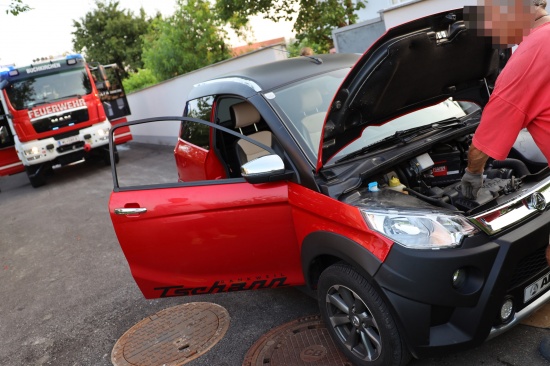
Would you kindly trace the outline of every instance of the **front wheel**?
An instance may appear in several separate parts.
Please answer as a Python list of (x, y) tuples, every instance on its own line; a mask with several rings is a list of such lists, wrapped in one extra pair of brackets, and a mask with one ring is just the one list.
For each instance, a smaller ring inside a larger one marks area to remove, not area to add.
[[(103, 151), (103, 160), (105, 165), (111, 165), (111, 163), (109, 147), (107, 146)], [(115, 160), (114, 158), (115, 164), (117, 164), (119, 163), (119, 156), (118, 151), (115, 144), (114, 149), (114, 154)]]
[(25, 169), (29, 180), (33, 188), (37, 188), (43, 186), (46, 182), (45, 171), (43, 166), (39, 165), (35, 165), (33, 166), (26, 166)]
[(399, 366), (406, 365), (410, 359), (410, 354), (402, 342), (396, 325), (385, 303), (368, 281), (350, 266), (342, 262), (328, 267), (320, 276), (318, 287), (319, 306), (324, 321), (334, 341), (342, 351), (355, 365), (386, 366)]

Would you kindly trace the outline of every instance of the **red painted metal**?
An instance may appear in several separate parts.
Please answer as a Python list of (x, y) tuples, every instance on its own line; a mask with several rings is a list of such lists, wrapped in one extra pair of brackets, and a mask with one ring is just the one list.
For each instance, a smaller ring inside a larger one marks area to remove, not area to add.
[(17, 155), (15, 148), (12, 146), (0, 150), (0, 176), (5, 176), (23, 172), (25, 169), (22, 163)]
[(364, 247), (374, 254), (379, 260), (384, 261), (392, 245), (392, 241), (370, 230), (366, 224), (358, 208), (344, 203), (294, 183), (289, 183), (289, 200), (292, 207), (295, 227), (298, 242), (302, 243), (305, 237), (312, 232), (321, 231), (336, 233), (348, 238), (356, 242)]
[[(299, 185), (285, 182), (254, 185), (244, 182), (239, 183), (120, 192), (112, 192), (109, 207), (114, 228), (135, 280), (146, 298), (186, 295), (304, 284), (300, 258), (300, 246), (304, 238), (310, 233), (321, 230), (341, 234), (362, 245), (383, 261), (392, 245), (390, 241), (369, 231), (358, 209), (310, 190)], [(132, 215), (118, 215), (113, 212), (117, 208), (146, 208), (148, 212)]]
[[(146, 298), (241, 290), (304, 284), (300, 260), (300, 254), (295, 232), (291, 208), (288, 201), (288, 186), (287, 182), (255, 185), (243, 182), (238, 183), (124, 192), (112, 192), (109, 207), (114, 228), (135, 280)], [(136, 215), (118, 215), (114, 213), (115, 208), (146, 208), (148, 212)]]
[[(118, 128), (114, 133), (115, 139), (115, 143), (118, 145), (129, 141), (133, 139), (132, 138), (131, 131), (129, 126), (125, 126), (125, 127)], [(114, 127), (120, 124), (125, 123), (126, 123), (128, 118), (125, 117), (114, 120), (110, 120), (111, 125)]]

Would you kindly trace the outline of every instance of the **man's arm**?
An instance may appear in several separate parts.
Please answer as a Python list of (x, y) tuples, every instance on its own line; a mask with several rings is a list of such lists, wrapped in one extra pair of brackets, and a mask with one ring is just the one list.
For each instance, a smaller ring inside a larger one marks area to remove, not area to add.
[(471, 173), (475, 174), (479, 174), (483, 173), (484, 167), (489, 157), (489, 156), (474, 146), (473, 142), (469, 148), (468, 155), (468, 163), (467, 170)]

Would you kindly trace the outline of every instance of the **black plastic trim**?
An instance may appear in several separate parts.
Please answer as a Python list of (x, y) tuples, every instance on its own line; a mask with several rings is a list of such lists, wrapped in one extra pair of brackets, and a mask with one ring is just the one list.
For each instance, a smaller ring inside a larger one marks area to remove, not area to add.
[[(469, 348), (483, 343), (487, 338), (493, 326), (499, 325), (498, 320), (499, 309), (504, 298), (515, 295), (516, 312), (520, 310), (540, 297), (546, 290), (523, 305), (523, 288), (540, 278), (540, 271), (536, 271), (519, 285), (513, 285), (513, 279), (517, 266), (525, 258), (547, 246), (549, 242), (550, 227), (549, 214), (547, 213), (515, 229), (498, 236), (490, 237), (483, 233), (465, 241), (461, 248), (432, 251), (407, 249), (399, 245), (394, 245), (374, 279), (391, 303), (390, 306), (405, 331), (403, 335), (415, 356), (421, 357)], [(459, 268), (467, 268), (469, 274), (463, 286), (456, 288), (452, 286), (452, 273)]]
[(301, 253), (302, 268), (304, 273), (304, 277), (309, 288), (315, 289), (319, 273), (325, 268), (320, 268), (318, 274), (315, 270), (316, 262), (318, 258), (325, 256), (329, 256), (337, 258), (346, 262), (362, 273), (367, 277), (372, 278), (381, 266), (380, 260), (376, 257), (370, 251), (354, 241), (346, 237), (336, 233), (321, 231), (317, 231), (306, 236), (302, 244)]

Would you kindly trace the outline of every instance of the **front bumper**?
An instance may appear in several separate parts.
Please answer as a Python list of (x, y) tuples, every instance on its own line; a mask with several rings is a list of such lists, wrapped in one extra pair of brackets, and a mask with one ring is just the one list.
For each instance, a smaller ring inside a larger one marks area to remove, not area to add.
[(102, 146), (107, 146), (111, 125), (109, 120), (104, 121), (68, 134), (66, 133), (56, 136), (43, 139), (26, 142), (22, 142), (16, 141), (16, 147), (18, 155), (25, 166), (40, 164), (47, 162), (70, 160), (69, 155), (75, 155), (76, 152), (83, 152), (86, 143), (92, 149)]
[[(550, 286), (540, 290), (531, 298), (525, 294), (525, 289), (550, 272), (545, 256), (545, 250), (549, 243), (550, 225), (550, 212), (546, 211), (528, 222), (510, 229), (498, 236), (491, 237), (482, 233), (464, 241), (462, 248), (441, 250), (410, 250), (395, 244), (374, 278), (386, 296), (401, 327), (401, 331), (415, 357), (424, 357), (435, 353), (459, 350), (478, 345), (516, 325), (550, 299)], [(514, 315), (505, 323), (501, 322), (499, 315), (502, 304), (508, 298), (512, 299), (514, 306)], [(467, 275), (460, 286), (453, 286), (453, 275), (457, 269), (463, 269)]]

